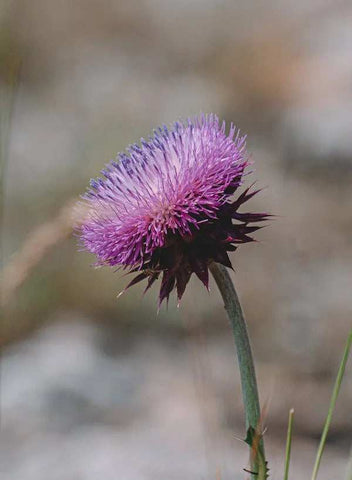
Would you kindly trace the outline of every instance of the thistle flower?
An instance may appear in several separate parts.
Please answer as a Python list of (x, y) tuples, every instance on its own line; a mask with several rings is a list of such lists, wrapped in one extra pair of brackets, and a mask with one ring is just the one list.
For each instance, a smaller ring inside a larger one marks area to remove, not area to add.
[(111, 161), (102, 172), (105, 178), (93, 179), (84, 198), (90, 209), (90, 214), (80, 228), (80, 236), (84, 248), (96, 255), (99, 265), (117, 266), (138, 274), (125, 288), (147, 279), (146, 291), (162, 275), (159, 303), (169, 298), (170, 292), (176, 287), (179, 301), (193, 272), (208, 289), (208, 266), (214, 261), (231, 268), (228, 252), (236, 250), (238, 244), (254, 241), (250, 234), (260, 228), (256, 223), (266, 219), (268, 215), (261, 213), (238, 213), (239, 207), (258, 192), (247, 189), (234, 200), (233, 195), (241, 184), (248, 161), (245, 145), (245, 139), (232, 124), (227, 134), (225, 130), (225, 122), (220, 123), (216, 115), (203, 115), (182, 123), (176, 122), (171, 129), (164, 127), (157, 129), (151, 137), (129, 147), (126, 153), (119, 154), (118, 161)]

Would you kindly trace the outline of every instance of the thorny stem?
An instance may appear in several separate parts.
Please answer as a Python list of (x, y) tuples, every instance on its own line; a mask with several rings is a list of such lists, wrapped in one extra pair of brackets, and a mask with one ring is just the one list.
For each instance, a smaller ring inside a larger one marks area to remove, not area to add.
[[(224, 305), (231, 323), (236, 347), (241, 379), (243, 400), (245, 411), (246, 431), (251, 427), (255, 429), (259, 435), (261, 438), (260, 424), (260, 409), (259, 398), (253, 359), (246, 323), (236, 291), (227, 269), (219, 263), (212, 262), (209, 267), (224, 301)], [(258, 472), (258, 458), (252, 458), (252, 463), (251, 468), (253, 472)], [(264, 452), (263, 440), (260, 438), (260, 443), (263, 454)], [(252, 478), (259, 478), (256, 474)]]

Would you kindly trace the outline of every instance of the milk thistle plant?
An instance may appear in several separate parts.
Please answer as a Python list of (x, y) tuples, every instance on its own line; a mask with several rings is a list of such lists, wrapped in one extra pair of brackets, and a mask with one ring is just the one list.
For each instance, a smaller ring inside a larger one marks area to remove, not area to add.
[(165, 127), (157, 129), (151, 137), (129, 147), (126, 153), (119, 154), (117, 161), (111, 161), (102, 172), (103, 177), (91, 181), (90, 188), (83, 197), (90, 213), (80, 227), (79, 233), (83, 247), (97, 256), (97, 264), (115, 266), (136, 274), (126, 289), (145, 279), (147, 291), (161, 276), (159, 304), (168, 299), (174, 288), (180, 302), (192, 274), (196, 275), (207, 289), (211, 272), (220, 290), (233, 330), (240, 370), (247, 432), (246, 441), (251, 447), (251, 463), (250, 468), (253, 478), (267, 479), (267, 466), (260, 423), (260, 408), (255, 371), (246, 324), (236, 292), (227, 269), (232, 267), (228, 254), (236, 250), (239, 245), (253, 241), (251, 234), (260, 228), (259, 224), (269, 217), (266, 213), (243, 213), (238, 210), (258, 192), (248, 187), (239, 195), (236, 190), (242, 185), (248, 161), (244, 136), (231, 124), (228, 131), (215, 115), (202, 115), (184, 122), (177, 122), (169, 129)]

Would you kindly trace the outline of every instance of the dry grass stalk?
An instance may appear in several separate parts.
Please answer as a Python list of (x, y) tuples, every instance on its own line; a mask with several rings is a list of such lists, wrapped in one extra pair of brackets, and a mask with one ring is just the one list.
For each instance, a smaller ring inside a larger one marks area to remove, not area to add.
[(1, 303), (3, 307), (10, 302), (16, 291), (23, 283), (30, 274), (33, 269), (51, 249), (71, 235), (75, 225), (79, 225), (83, 220), (87, 212), (84, 206), (75, 200), (69, 200), (60, 210), (57, 216), (53, 219), (41, 225), (29, 234), (22, 247), (12, 258), (8, 264), (3, 269), (1, 273)]

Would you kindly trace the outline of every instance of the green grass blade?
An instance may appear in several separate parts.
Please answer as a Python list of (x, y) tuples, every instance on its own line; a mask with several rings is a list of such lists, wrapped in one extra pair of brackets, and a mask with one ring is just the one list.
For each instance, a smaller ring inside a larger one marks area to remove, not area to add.
[(287, 437), (286, 446), (285, 465), (284, 476), (284, 480), (288, 480), (289, 469), (291, 453), (292, 434), (293, 430), (294, 410), (295, 409), (290, 409), (289, 414), (288, 424)]
[(326, 440), (332, 417), (335, 406), (344, 374), (346, 365), (348, 358), (352, 342), (352, 329), (349, 334), (343, 356), (340, 365), (334, 387), (327, 416), (321, 438), (311, 479), (312, 480), (316, 480), (322, 456), (325, 446)]
[(346, 473), (345, 480), (352, 480), (352, 446), (351, 449), (349, 459), (348, 461)]

